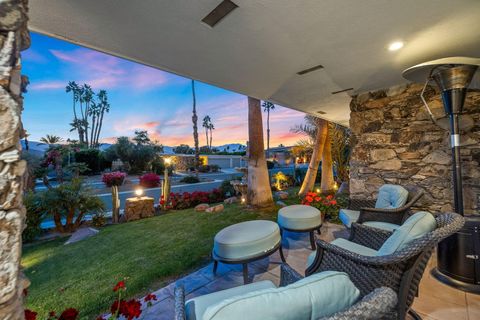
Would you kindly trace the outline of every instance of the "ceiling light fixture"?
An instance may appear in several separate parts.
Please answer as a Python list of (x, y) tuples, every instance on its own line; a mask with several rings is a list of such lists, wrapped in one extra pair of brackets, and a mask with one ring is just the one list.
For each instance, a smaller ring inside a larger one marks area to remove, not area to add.
[(396, 51), (400, 49), (404, 46), (404, 42), (400, 41), (397, 41), (393, 42), (389, 45), (388, 50), (391, 51)]
[(239, 7), (235, 3), (230, 0), (224, 0), (206, 16), (202, 19), (202, 22), (206, 23), (208, 25), (212, 28), (222, 20), (235, 9)]
[(316, 70), (317, 70), (325, 68), (321, 65), (318, 65), (313, 67), (297, 72), (298, 75), (302, 75), (312, 72)]

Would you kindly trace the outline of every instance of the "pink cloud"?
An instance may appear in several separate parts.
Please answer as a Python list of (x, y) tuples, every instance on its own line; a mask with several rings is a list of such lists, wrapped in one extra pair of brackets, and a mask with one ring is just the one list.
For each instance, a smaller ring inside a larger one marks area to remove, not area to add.
[(31, 84), (26, 88), (29, 90), (38, 90), (55, 89), (64, 88), (66, 87), (66, 83), (63, 81), (43, 81), (41, 82), (35, 82)]

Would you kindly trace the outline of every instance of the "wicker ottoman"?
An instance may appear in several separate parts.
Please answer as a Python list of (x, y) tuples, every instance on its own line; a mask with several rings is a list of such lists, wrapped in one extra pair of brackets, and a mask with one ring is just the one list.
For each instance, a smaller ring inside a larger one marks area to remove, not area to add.
[(278, 223), (281, 229), (281, 231), (285, 230), (293, 232), (309, 232), (310, 236), (310, 241), (312, 250), (315, 250), (315, 243), (314, 232), (316, 229), (320, 235), (320, 228), (322, 224), (322, 220), (320, 211), (314, 207), (303, 205), (292, 205), (285, 207), (281, 208), (278, 213)]
[[(215, 275), (219, 262), (230, 264), (243, 264), (243, 273), (244, 283), (248, 283), (248, 264), (249, 262), (261, 259), (270, 255), (281, 248), (281, 241), (280, 230), (278, 226), (275, 222), (263, 220), (257, 220), (239, 223), (232, 225), (221, 230), (214, 238), (214, 246), (212, 254), (214, 261), (213, 271)], [(285, 261), (282, 251), (280, 250), (282, 261)]]

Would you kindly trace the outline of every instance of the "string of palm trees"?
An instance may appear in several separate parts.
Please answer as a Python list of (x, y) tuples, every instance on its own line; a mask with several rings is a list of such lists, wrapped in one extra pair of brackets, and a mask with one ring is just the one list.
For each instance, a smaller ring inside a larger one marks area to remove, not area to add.
[(70, 81), (66, 87), (66, 93), (72, 92), (73, 115), (74, 117), (70, 126), (72, 127), (70, 131), (77, 131), (79, 137), (78, 141), (80, 145), (84, 145), (88, 148), (98, 148), (99, 144), (99, 139), (102, 128), (104, 118), (104, 114), (110, 112), (110, 105), (108, 101), (107, 92), (104, 90), (100, 90), (96, 95), (89, 84), (78, 85), (75, 81)]

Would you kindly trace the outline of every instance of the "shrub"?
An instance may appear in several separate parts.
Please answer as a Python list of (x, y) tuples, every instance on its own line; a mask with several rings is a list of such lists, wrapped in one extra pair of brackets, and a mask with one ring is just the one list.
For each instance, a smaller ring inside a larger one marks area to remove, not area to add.
[(218, 165), (210, 165), (210, 171), (213, 172), (219, 172), (220, 170), (220, 166)]
[(199, 172), (205, 173), (210, 172), (211, 168), (209, 165), (202, 165), (200, 166), (199, 167)]
[(275, 163), (273, 161), (267, 160), (267, 169), (273, 169), (275, 167)]
[(102, 182), (104, 182), (107, 187), (118, 186), (122, 185), (127, 174), (123, 172), (118, 171), (114, 171), (116, 172), (104, 173), (102, 176)]
[(198, 178), (195, 176), (187, 176), (183, 178), (180, 181), (180, 182), (192, 184), (194, 183), (198, 183), (200, 182), (199, 178)]
[(224, 196), (227, 197), (235, 196), (236, 192), (234, 188), (231, 183), (232, 180), (224, 180), (221, 185), (219, 189)]
[(158, 187), (160, 184), (160, 176), (154, 173), (149, 173), (142, 175), (140, 178), (140, 185), (147, 188), (151, 188)]
[(158, 175), (162, 175), (164, 174), (165, 166), (163, 158), (162, 158), (158, 156), (152, 161), (151, 166), (152, 172)]
[(32, 192), (27, 192), (24, 197), (24, 204), (26, 208), (26, 226), (22, 234), (22, 238), (24, 242), (29, 242), (35, 240), (38, 236), (42, 234), (41, 223), (45, 216), (45, 212), (41, 206), (41, 200), (40, 195)]
[(97, 173), (101, 171), (101, 158), (100, 151), (96, 149), (82, 149), (74, 153), (75, 162), (85, 163), (89, 170), (88, 172), (92, 174), (93, 174)]
[(213, 191), (209, 192), (196, 191), (191, 193), (187, 192), (181, 193), (170, 193), (170, 208), (177, 210), (191, 208), (201, 203), (217, 203), (223, 201), (225, 198), (224, 194), (218, 189), (214, 189)]
[(106, 218), (103, 212), (96, 212), (92, 217), (92, 225), (96, 227), (101, 227), (105, 225), (106, 223)]

